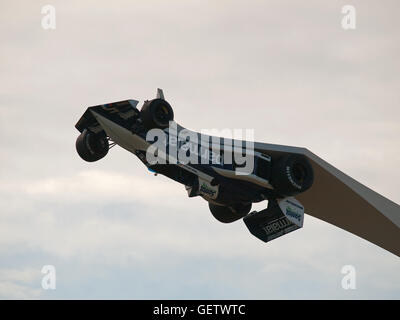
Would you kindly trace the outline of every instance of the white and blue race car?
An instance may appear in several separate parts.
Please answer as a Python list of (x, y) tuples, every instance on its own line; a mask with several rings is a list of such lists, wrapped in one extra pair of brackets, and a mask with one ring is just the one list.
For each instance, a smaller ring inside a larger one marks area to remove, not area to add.
[[(82, 159), (89, 162), (97, 161), (104, 157), (115, 144), (135, 154), (154, 173), (164, 175), (184, 185), (190, 197), (201, 196), (208, 202), (210, 210), (214, 217), (221, 222), (228, 223), (243, 219), (250, 232), (259, 239), (267, 242), (302, 227), (304, 219), (304, 203), (307, 207), (307, 213), (342, 228), (366, 239), (400, 256), (400, 209), (398, 205), (383, 197), (349, 177), (304, 148), (293, 147), (221, 138), (191, 131), (174, 122), (174, 114), (170, 105), (165, 99), (162, 90), (158, 89), (156, 98), (145, 101), (141, 109), (137, 109), (138, 101), (128, 100), (90, 107), (85, 112), (75, 126), (80, 133), (76, 141), (76, 149)], [(261, 211), (251, 211), (252, 203), (264, 201), (268, 200), (268, 207)]]

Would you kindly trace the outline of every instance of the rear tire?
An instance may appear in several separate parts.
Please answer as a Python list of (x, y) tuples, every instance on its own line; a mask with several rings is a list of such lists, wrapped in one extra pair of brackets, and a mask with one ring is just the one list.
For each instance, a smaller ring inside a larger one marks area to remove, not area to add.
[(312, 186), (314, 178), (313, 169), (309, 161), (305, 156), (294, 154), (289, 154), (282, 157), (273, 164), (271, 174), (271, 183), (278, 194), (285, 196), (292, 196), (308, 190)]
[(80, 157), (84, 160), (88, 162), (93, 162), (99, 160), (104, 157), (108, 153), (109, 147), (109, 143), (106, 135), (104, 131), (100, 133), (96, 134), (92, 132), (85, 129), (78, 137), (76, 141), (76, 149)]
[(209, 208), (214, 218), (223, 223), (230, 223), (240, 219), (247, 215), (250, 212), (252, 204), (251, 203), (247, 204), (238, 204), (233, 206), (234, 212), (230, 207), (226, 206), (223, 206), (214, 204), (209, 202)]

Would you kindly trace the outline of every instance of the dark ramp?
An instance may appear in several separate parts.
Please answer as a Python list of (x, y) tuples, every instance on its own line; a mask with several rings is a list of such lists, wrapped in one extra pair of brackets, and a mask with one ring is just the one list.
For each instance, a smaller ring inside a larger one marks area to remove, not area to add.
[(400, 206), (363, 185), (334, 167), (305, 148), (301, 148), (263, 143), (255, 143), (255, 149), (272, 155), (276, 157), (286, 153), (292, 153), (303, 154), (311, 161), (314, 171), (314, 182), (312, 187), (307, 191), (295, 197), (305, 206), (305, 212), (310, 215), (339, 227), (373, 243), (389, 251), (400, 257)]

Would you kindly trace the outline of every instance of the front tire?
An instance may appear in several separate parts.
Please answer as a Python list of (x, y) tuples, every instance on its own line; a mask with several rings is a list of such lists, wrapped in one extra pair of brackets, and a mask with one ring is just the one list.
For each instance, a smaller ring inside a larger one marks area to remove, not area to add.
[(100, 133), (96, 134), (92, 132), (85, 129), (78, 137), (76, 141), (76, 148), (77, 152), (82, 159), (88, 162), (93, 162), (99, 160), (104, 157), (105, 157), (108, 152), (109, 148), (109, 143), (106, 135), (104, 131)]

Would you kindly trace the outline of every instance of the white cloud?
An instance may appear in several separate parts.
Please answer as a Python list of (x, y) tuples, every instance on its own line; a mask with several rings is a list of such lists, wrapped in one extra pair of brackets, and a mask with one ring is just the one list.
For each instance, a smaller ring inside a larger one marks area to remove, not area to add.
[(67, 177), (64, 176), (23, 183), (23, 190), (27, 195), (55, 197), (59, 200), (82, 202), (83, 201), (96, 201), (103, 202), (117, 199), (122, 202), (147, 201), (154, 201), (161, 195), (165, 204), (175, 200), (186, 193), (183, 185), (179, 193), (176, 188), (169, 188), (170, 182), (163, 177), (157, 178), (145, 178), (129, 176), (118, 172), (108, 172), (97, 170), (89, 170), (87, 171), (82, 171)]
[(27, 268), (23, 269), (0, 269), (0, 299), (38, 299), (41, 294), (40, 279), (41, 271), (31, 268)]
[(29, 287), (21, 285), (6, 281), (0, 281), (0, 298), (3, 299), (38, 299), (40, 296), (41, 290), (39, 289), (33, 289)]

